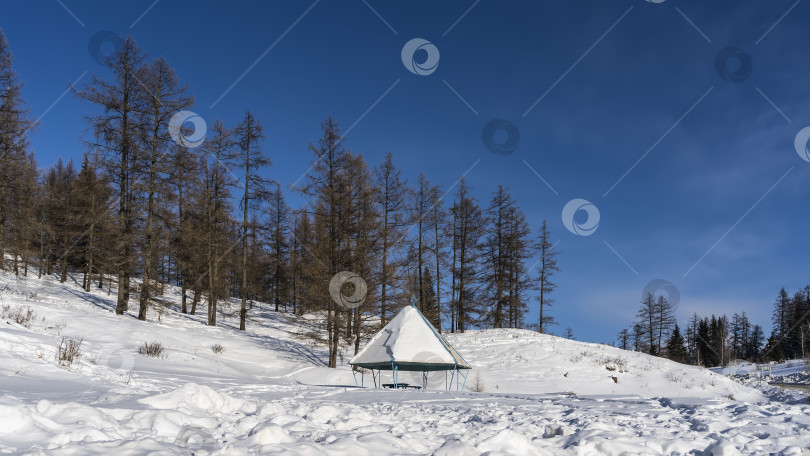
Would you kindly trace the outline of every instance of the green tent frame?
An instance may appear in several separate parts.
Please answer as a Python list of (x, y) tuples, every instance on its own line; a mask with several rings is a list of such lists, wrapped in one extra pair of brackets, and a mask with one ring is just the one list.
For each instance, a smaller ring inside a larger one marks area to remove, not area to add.
[[(452, 391), (454, 379), (456, 391), (463, 391), (469, 372), (463, 371), (469, 371), (471, 367), (454, 364), (431, 364), (411, 362), (398, 362), (394, 360), (389, 363), (367, 363), (355, 364), (352, 371), (356, 386), (360, 387), (364, 387), (365, 370), (371, 371), (372, 376), (375, 388), (380, 388), (382, 384), (382, 371), (392, 371), (393, 375), (393, 383), (395, 388), (399, 388), (400, 383), (398, 377), (399, 371), (417, 372), (421, 372), (422, 386), (424, 391), (427, 387), (428, 372), (445, 371), (445, 390)], [(357, 375), (358, 370), (356, 368), (361, 368), (359, 383)]]

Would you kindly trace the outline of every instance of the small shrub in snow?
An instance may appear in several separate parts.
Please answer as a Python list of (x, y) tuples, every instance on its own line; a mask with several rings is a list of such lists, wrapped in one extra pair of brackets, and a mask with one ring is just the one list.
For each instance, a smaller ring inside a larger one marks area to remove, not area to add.
[(573, 363), (579, 363), (583, 358), (583, 354), (581, 353), (577, 355), (572, 357), (569, 357), (569, 361), (570, 361)]
[(476, 376), (475, 376), (473, 385), (472, 386), (472, 390), (475, 392), (483, 392), (485, 391), (485, 387), (484, 382), (480, 375), (480, 372), (476, 372)]
[(13, 307), (7, 305), (0, 307), (0, 318), (11, 320), (20, 325), (26, 328), (30, 328), (31, 324), (36, 318), (36, 314), (29, 306), (25, 310), (20, 307)]
[(213, 344), (211, 348), (214, 354), (218, 355), (222, 353), (224, 350), (224, 348), (219, 344)]
[(78, 339), (63, 337), (58, 348), (57, 355), (57, 360), (60, 365), (68, 367), (77, 359), (81, 356), (81, 351), (80, 347), (82, 343), (83, 339), (81, 338)]
[(138, 353), (145, 356), (154, 357), (161, 357), (164, 350), (164, 348), (160, 342), (144, 342), (138, 349)]
[(602, 358), (602, 362), (607, 370), (612, 372), (615, 371), (622, 373), (627, 372), (627, 359), (619, 356), (612, 357), (606, 356)]

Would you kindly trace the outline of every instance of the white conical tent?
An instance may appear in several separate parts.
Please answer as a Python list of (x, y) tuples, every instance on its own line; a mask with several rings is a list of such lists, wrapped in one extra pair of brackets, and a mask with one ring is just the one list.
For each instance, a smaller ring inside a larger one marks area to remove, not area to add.
[(463, 369), (470, 369), (469, 365), (446, 341), (421, 313), (414, 307), (410, 306), (402, 309), (382, 330), (377, 333), (361, 351), (350, 360), (349, 364), (358, 367), (381, 370), (418, 371), (433, 371)]

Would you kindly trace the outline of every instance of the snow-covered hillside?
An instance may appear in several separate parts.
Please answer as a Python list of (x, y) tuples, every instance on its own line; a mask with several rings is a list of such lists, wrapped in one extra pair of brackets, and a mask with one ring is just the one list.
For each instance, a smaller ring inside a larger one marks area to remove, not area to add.
[[(597, 344), (582, 343), (521, 330), (486, 330), (446, 336), (473, 368), (463, 392), (359, 389), (346, 365), (334, 370), (324, 367), (325, 350), (292, 336), (301, 329), (294, 321), (258, 305), (246, 333), (233, 329), (234, 318), (220, 317), (221, 327), (204, 326), (202, 316), (186, 316), (170, 310), (145, 322), (111, 313), (114, 300), (105, 290), (86, 293), (74, 283), (62, 285), (52, 279), (19, 278), (0, 273), (0, 306), (5, 314), (0, 331), (0, 453), (49, 454), (482, 454), (715, 454), (799, 454), (810, 445), (810, 406), (771, 402), (760, 390), (745, 386), (718, 373)], [(57, 348), (64, 337), (81, 340), (82, 355), (67, 368), (56, 361)], [(166, 349), (159, 358), (138, 355), (138, 347), (145, 342), (160, 342)], [(14, 313), (29, 309), (35, 317), (23, 325), (14, 322)], [(430, 379), (433, 387), (444, 383), (444, 375)], [(166, 300), (178, 300), (168, 288)], [(211, 348), (217, 344), (224, 350), (218, 354)]]
[(584, 395), (623, 395), (632, 394), (650, 397), (687, 397), (721, 399), (732, 397), (739, 400), (756, 401), (763, 399), (759, 391), (742, 387), (736, 382), (705, 369), (682, 364), (636, 352), (627, 351), (600, 344), (579, 342), (525, 330), (502, 330), (472, 331), (468, 333), (444, 335), (479, 371), (487, 391), (531, 393), (563, 391)]

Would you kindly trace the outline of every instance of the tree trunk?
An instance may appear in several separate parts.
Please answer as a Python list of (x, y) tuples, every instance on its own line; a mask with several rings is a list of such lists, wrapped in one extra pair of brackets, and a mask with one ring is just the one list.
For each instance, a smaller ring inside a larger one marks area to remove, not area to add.
[(200, 300), (201, 294), (200, 288), (198, 287), (194, 289), (194, 292), (190, 314), (195, 316), (196, 312), (197, 306)]
[(250, 160), (250, 139), (248, 139), (248, 145), (246, 149), (246, 156), (244, 192), (243, 221), (242, 246), (242, 294), (240, 314), (240, 330), (245, 330), (246, 317), (247, 313), (246, 303), (247, 299), (247, 253), (248, 219), (249, 197), (249, 182)]

